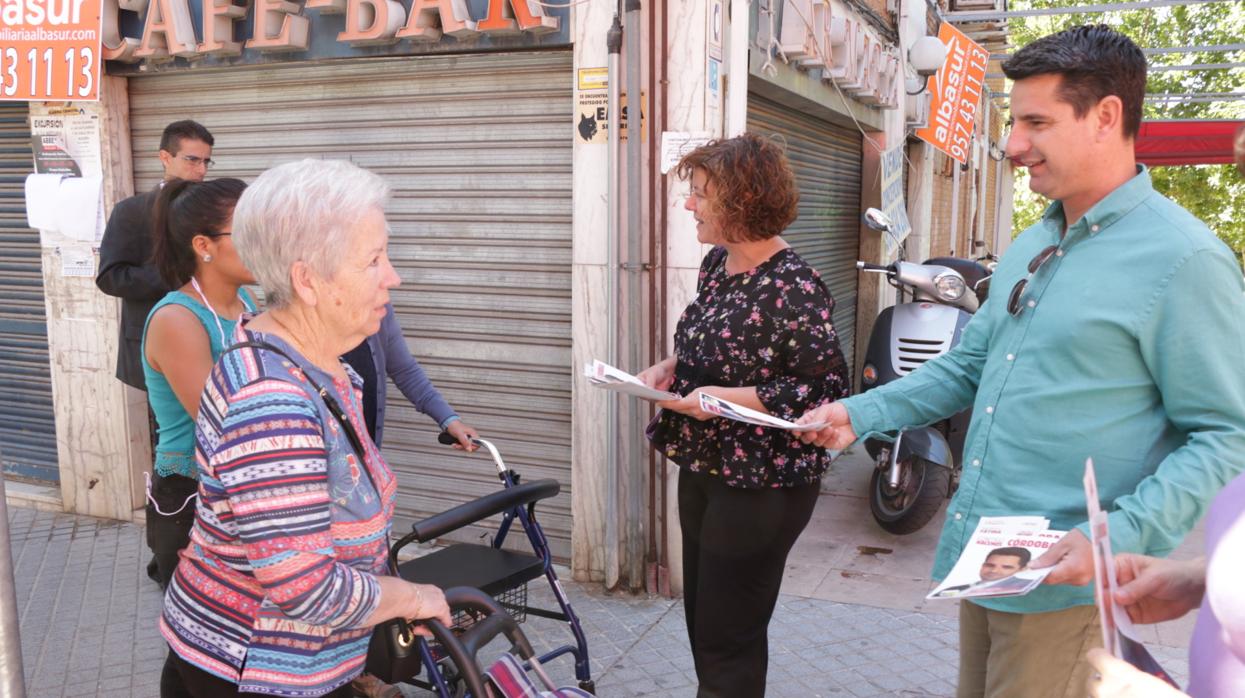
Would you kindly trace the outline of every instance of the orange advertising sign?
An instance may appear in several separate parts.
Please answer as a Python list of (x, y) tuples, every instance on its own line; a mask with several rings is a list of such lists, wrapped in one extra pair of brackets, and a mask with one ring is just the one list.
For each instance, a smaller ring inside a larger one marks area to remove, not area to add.
[(0, 0), (0, 101), (97, 101), (100, 74), (101, 8), (102, 0)]
[(944, 64), (934, 77), (930, 86), (931, 98), (930, 114), (927, 127), (916, 131), (917, 136), (941, 150), (962, 164), (967, 162), (969, 148), (974, 132), (976, 111), (982, 95), (989, 56), (989, 52), (949, 23), (943, 21), (938, 38), (947, 46), (948, 52)]

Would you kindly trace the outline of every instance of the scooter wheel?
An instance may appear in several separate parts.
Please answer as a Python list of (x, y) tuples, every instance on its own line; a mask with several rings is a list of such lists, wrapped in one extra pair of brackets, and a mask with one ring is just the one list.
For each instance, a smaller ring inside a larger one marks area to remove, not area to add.
[(591, 694), (596, 695), (595, 686), (595, 682), (591, 680), (583, 681), (578, 683), (578, 687), (583, 690)]
[(899, 487), (892, 489), (886, 479), (886, 470), (879, 468), (874, 470), (870, 485), (870, 509), (877, 523), (885, 530), (893, 534), (904, 535), (918, 531), (934, 518), (950, 491), (951, 471), (919, 457), (912, 456), (901, 461), (901, 478)]

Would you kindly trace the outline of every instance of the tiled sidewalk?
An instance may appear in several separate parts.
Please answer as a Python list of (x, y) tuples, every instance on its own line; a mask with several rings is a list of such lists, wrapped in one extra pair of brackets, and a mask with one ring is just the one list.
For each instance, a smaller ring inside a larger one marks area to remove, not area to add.
[[(9, 514), (27, 692), (31, 698), (157, 696), (160, 670), (167, 648), (154, 627), (161, 601), (159, 590), (144, 574), (147, 553), (142, 526), (79, 516), (42, 512), (9, 504)], [(942, 615), (879, 608), (783, 595), (770, 628), (769, 696), (822, 696), (953, 696), (957, 656), (957, 621)], [(674, 600), (602, 592), (598, 587), (564, 581), (588, 638), (594, 675), (600, 696), (695, 696), (695, 677), (686, 641), (682, 604)], [(563, 623), (533, 617), (523, 627), (538, 647), (550, 648), (570, 640)], [(1154, 651), (1164, 666), (1181, 678), (1187, 671), (1182, 650), (1158, 648)], [(552, 661), (549, 671), (558, 682), (573, 685), (573, 671), (568, 657)], [(530, 598), (552, 606), (552, 594), (533, 583)]]

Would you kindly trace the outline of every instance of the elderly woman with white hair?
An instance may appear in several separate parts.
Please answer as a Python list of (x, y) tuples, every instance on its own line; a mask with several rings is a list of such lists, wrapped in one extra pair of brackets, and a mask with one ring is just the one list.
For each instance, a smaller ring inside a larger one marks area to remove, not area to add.
[(238, 201), (233, 220), (233, 245), (266, 294), (267, 312), (242, 316), (232, 335), (233, 345), (214, 366), (201, 400), (195, 438), (200, 487), (194, 527), (165, 598), (161, 629), (175, 656), (172, 660), (193, 696), (253, 696), (351, 696), (351, 681), (363, 671), (372, 627), (392, 618), (451, 620), (442, 591), (387, 575), (387, 543), (396, 490), (395, 478), (368, 435), (358, 403), (358, 378), (338, 358), (378, 330), (398, 277), (387, 256), (387, 227), (383, 211), (389, 188), (379, 177), (346, 162), (305, 160), (275, 167), (261, 175)]

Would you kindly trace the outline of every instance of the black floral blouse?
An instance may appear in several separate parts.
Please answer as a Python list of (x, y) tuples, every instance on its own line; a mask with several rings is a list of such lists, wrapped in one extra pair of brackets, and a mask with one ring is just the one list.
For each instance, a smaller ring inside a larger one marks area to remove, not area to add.
[[(685, 310), (678, 323), (675, 340), (676, 369), (672, 391), (685, 396), (699, 386), (756, 387), (760, 402), (775, 416), (793, 421), (814, 405), (846, 396), (850, 388), (848, 371), (830, 319), (834, 303), (818, 273), (788, 247), (750, 271), (732, 275), (725, 272), (726, 248), (716, 246), (701, 263), (697, 297)], [(802, 485), (819, 480), (831, 460), (825, 449), (803, 444), (794, 433), (779, 429), (754, 426), (721, 417), (703, 421), (663, 409), (648, 427), (650, 442), (674, 462), (690, 471), (720, 476), (728, 486), (753, 489)]]

